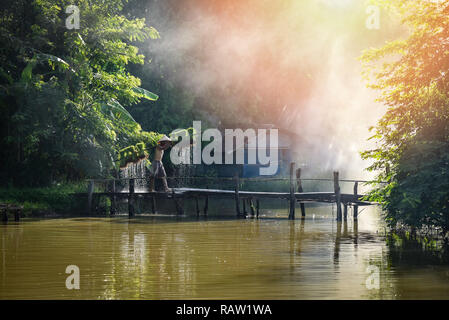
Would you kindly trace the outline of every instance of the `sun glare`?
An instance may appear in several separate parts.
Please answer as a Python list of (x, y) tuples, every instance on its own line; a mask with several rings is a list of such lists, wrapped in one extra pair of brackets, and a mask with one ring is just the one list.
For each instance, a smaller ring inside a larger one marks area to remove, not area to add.
[(342, 8), (347, 7), (353, 3), (353, 0), (318, 0), (323, 3), (324, 3), (329, 6), (334, 7)]

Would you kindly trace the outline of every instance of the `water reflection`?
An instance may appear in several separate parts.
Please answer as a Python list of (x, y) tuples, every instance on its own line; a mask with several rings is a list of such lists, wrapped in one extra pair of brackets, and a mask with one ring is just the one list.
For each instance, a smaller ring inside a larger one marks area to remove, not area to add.
[[(366, 299), (417, 298), (449, 298), (449, 270), (447, 260), (442, 256), (425, 250), (413, 242), (397, 242), (379, 235), (378, 231), (382, 226), (375, 210), (364, 212), (358, 223), (351, 220), (337, 223), (329, 208), (310, 208), (310, 218), (294, 220), (272, 218), (240, 220), (229, 219), (150, 216), (129, 220), (125, 218), (86, 218), (27, 221), (0, 226), (1, 269), (0, 299), (55, 299), (66, 298), (89, 299), (178, 299), (184, 298), (241, 299)], [(81, 290), (67, 290), (65, 286), (65, 267), (70, 264), (79, 265), (81, 274)], [(379, 271), (379, 289), (369, 290), (366, 285), (368, 266), (375, 266)]]

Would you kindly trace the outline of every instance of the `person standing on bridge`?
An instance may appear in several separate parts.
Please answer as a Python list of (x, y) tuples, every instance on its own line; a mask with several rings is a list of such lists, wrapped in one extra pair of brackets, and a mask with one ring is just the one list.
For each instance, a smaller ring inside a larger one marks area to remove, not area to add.
[(155, 192), (155, 178), (161, 178), (163, 183), (165, 193), (166, 192), (171, 192), (171, 190), (168, 186), (167, 180), (167, 176), (162, 162), (163, 155), (165, 150), (172, 146), (172, 140), (165, 135), (157, 142), (157, 145), (155, 151), (154, 159), (151, 166), (150, 179), (150, 192)]

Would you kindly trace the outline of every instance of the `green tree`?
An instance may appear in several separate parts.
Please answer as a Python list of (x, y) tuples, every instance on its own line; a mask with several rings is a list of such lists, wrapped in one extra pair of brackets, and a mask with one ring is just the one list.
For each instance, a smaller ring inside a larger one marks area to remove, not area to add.
[[(2, 44), (0, 51), (0, 155), (3, 165), (0, 169), (1, 182), (6, 183), (40, 185), (63, 179), (77, 179), (89, 176), (107, 175), (114, 162), (118, 149), (142, 141), (152, 143), (157, 134), (153, 132), (145, 132), (124, 107), (137, 103), (143, 98), (152, 101), (158, 99), (156, 95), (140, 87), (142, 81), (129, 72), (129, 64), (143, 65), (145, 59), (134, 44), (150, 38), (155, 39), (160, 36), (155, 29), (147, 25), (144, 19), (125, 17), (122, 13), (125, 0), (107, 0), (103, 1), (83, 0), (73, 1), (63, 0), (3, 1), (0, 16), (0, 40)], [(66, 28), (66, 7), (74, 4), (80, 8), (80, 29), (70, 29)]]
[(377, 148), (362, 153), (363, 158), (373, 160), (373, 164), (367, 169), (379, 172), (376, 182), (377, 186), (371, 194), (371, 199), (380, 201), (386, 211), (386, 218), (392, 227), (403, 225), (414, 228), (436, 227), (445, 235), (449, 230), (449, 79), (449, 1), (407, 1), (392, 0), (378, 2), (398, 14), (410, 32), (407, 38), (387, 43), (383, 48), (367, 50), (362, 56), (367, 76), (372, 79), (371, 87), (381, 91), (380, 101), (388, 106), (388, 111), (373, 129), (375, 133), (372, 138), (377, 140)]

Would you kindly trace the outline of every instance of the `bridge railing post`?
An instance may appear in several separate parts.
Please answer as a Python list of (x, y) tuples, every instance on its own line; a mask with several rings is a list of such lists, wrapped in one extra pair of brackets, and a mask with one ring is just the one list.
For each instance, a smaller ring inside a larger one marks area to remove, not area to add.
[(130, 218), (134, 216), (135, 215), (134, 200), (135, 184), (135, 180), (133, 179), (129, 179), (129, 186), (128, 205), (128, 210), (129, 216)]
[[(203, 215), (206, 216), (208, 215), (209, 201), (209, 197), (207, 194), (205, 197), (205, 201), (203, 211)], [(205, 188), (209, 189), (208, 186)]]
[(16, 222), (20, 221), (20, 218), (22, 211), (20, 207), (18, 208), (16, 208), (14, 216), (14, 218)]
[(239, 178), (239, 174), (237, 173), (236, 172), (234, 177), (235, 183), (235, 201), (236, 211), (236, 215), (239, 216), (241, 215), (240, 210), (240, 206), (239, 189), (239, 185), (240, 183)]
[(343, 206), (343, 210), (344, 208), (343, 213), (343, 217), (344, 221), (348, 221), (347, 220), (348, 207), (347, 203), (344, 203)]
[(295, 178), (294, 180), (295, 166), (296, 164), (293, 162), (291, 162), (290, 167), (290, 202), (289, 219), (295, 219), (295, 201), (296, 203), (295, 194)]
[[(354, 204), (353, 209), (353, 218), (354, 220), (358, 220), (358, 205), (356, 204)], [(355, 181), (354, 186), (354, 196), (357, 202), (358, 200), (358, 181)]]
[(250, 208), (251, 216), (254, 217), (255, 215), (255, 209), (253, 201), (253, 199), (251, 196), (248, 200), (248, 203)]
[(89, 180), (88, 185), (88, 198), (87, 209), (89, 216), (92, 212), (92, 204), (93, 200), (94, 184), (94, 180)]
[(176, 207), (177, 215), (183, 215), (184, 213), (183, 204), (183, 200), (180, 195), (179, 200), (173, 188), (172, 190), (172, 197)]
[(157, 211), (156, 204), (156, 199), (153, 193), (152, 198), (152, 213), (155, 214), (156, 214), (156, 209)]
[(110, 215), (113, 216), (116, 214), (117, 209), (117, 205), (116, 188), (116, 183), (115, 179), (113, 180), (112, 181), (112, 191), (111, 202)]
[(198, 218), (200, 214), (199, 201), (198, 196), (195, 196), (196, 213), (196, 214)]
[[(298, 193), (300, 193), (304, 192), (303, 190), (301, 178), (301, 168), (299, 168), (296, 170), (296, 174), (297, 188)], [(301, 214), (302, 218), (305, 218), (306, 215), (305, 210), (305, 204), (302, 202), (300, 202)]]
[(246, 201), (247, 199), (243, 197), (242, 199), (243, 215), (247, 216), (246, 215), (247, 213), (246, 206)]
[(334, 190), (336, 199), (337, 211), (337, 221), (342, 221), (341, 199), (341, 195), (339, 183), (339, 172), (337, 171), (338, 172), (333, 172), (334, 178)]
[(7, 222), (8, 220), (8, 208), (6, 204), (4, 207), (0, 208), (0, 210), (2, 213), (2, 220), (3, 222)]
[(256, 217), (259, 218), (260, 206), (260, 201), (257, 197), (256, 202)]

